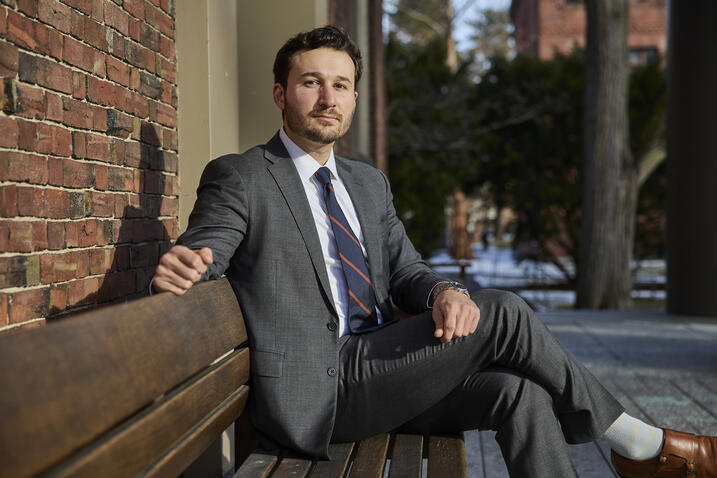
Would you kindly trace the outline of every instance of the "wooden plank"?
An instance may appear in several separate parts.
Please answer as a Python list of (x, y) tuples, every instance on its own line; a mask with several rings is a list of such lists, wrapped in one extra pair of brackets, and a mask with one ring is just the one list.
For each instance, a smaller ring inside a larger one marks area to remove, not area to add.
[(354, 446), (353, 442), (345, 443), (330, 444), (329, 449), (329, 454), (330, 460), (325, 460), (317, 461), (311, 474), (311, 478), (334, 478), (343, 477), (346, 472)]
[(275, 478), (302, 478), (306, 477), (312, 464), (312, 460), (308, 458), (292, 454), (290, 454), (282, 458), (275, 470), (270, 477)]
[(166, 293), (123, 304), (103, 308), (50, 323), (45, 327), (0, 337), (0, 363), (13, 365), (0, 367), (0, 457), (4, 476), (24, 476), (36, 474), (88, 443), (187, 379), (217, 358), (245, 341), (246, 333), (238, 304), (229, 283), (225, 279), (196, 285), (183, 296)]
[(428, 478), (441, 478), (445, 477), (468, 478), (465, 451), (465, 445), (462, 436), (429, 436), (428, 467)]
[(421, 478), (423, 453), (423, 435), (395, 434), (392, 448), (389, 474), (389, 478)]
[(263, 453), (255, 452), (248, 457), (234, 475), (233, 478), (266, 478), (274, 468), (278, 460), (276, 453)]
[(349, 476), (352, 478), (380, 478), (382, 475), (386, 459), (389, 441), (389, 434), (379, 434), (361, 441), (355, 455)]
[[(185, 468), (175, 464), (179, 462), (188, 465), (231, 423), (241, 414), (248, 397), (249, 389), (245, 384), (249, 374), (249, 350), (244, 348), (234, 352), (222, 361), (209, 367), (200, 375), (143, 411), (126, 424), (113, 431), (52, 471), (52, 476), (100, 476), (108, 478), (135, 475), (151, 466), (149, 476), (163, 467), (168, 467), (178, 475)], [(222, 418), (221, 423), (211, 423), (214, 417)], [(183, 450), (188, 452), (186, 456), (180, 456)], [(207, 432), (215, 430), (214, 436)], [(158, 457), (163, 457), (156, 463)]]

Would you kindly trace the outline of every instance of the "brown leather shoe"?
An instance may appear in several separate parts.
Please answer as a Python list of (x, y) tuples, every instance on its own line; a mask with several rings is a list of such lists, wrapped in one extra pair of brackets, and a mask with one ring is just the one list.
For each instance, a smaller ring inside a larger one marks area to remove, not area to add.
[(624, 478), (717, 478), (717, 437), (697, 436), (687, 433), (664, 429), (664, 442), (661, 454), (651, 460), (638, 461), (628, 459), (612, 451), (611, 456), (612, 463), (619, 475)]

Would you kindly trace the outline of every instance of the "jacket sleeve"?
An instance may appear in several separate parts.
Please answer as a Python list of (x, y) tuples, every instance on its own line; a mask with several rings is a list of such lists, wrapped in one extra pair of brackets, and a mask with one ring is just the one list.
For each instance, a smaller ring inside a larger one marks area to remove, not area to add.
[(409, 313), (419, 313), (427, 310), (427, 302), (429, 293), (435, 285), (445, 279), (430, 268), (415, 249), (407, 235), (404, 227), (397, 215), (393, 203), (393, 198), (388, 181), (384, 174), (380, 173), (385, 186), (385, 203), (388, 231), (387, 247), (389, 248), (390, 290), (393, 302), (402, 310)]
[(179, 237), (176, 243), (195, 249), (209, 247), (213, 254), (213, 262), (202, 277), (203, 280), (220, 278), (225, 271), (234, 253), (245, 236), (249, 215), (246, 191), (241, 175), (235, 166), (237, 159), (237, 155), (227, 155), (211, 161), (206, 167), (201, 177), (197, 192), (197, 199), (189, 218), (187, 230)]

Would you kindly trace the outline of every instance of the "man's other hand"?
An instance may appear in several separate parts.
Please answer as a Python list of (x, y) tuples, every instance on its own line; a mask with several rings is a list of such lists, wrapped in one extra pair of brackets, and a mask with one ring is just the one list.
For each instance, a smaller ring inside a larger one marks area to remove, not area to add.
[(152, 287), (155, 292), (159, 292), (170, 291), (177, 295), (183, 295), (195, 282), (199, 281), (202, 275), (207, 269), (207, 265), (213, 262), (212, 250), (206, 247), (198, 250), (193, 250), (181, 245), (175, 245), (161, 257), (153, 278)]
[(453, 338), (467, 336), (475, 331), (480, 319), (480, 311), (477, 305), (465, 293), (450, 289), (446, 289), (439, 294), (434, 303), (432, 315), (435, 325), (435, 329), (434, 336), (441, 339), (441, 342), (447, 343)]

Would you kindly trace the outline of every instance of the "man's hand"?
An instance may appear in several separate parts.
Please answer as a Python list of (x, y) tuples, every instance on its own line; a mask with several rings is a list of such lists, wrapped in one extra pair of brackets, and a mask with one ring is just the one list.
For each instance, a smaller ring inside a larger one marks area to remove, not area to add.
[(202, 275), (207, 269), (207, 265), (213, 262), (212, 250), (206, 247), (198, 250), (193, 250), (181, 245), (175, 245), (161, 257), (158, 265), (156, 269), (152, 285), (155, 292), (159, 292), (170, 291), (177, 295), (182, 295), (196, 282), (200, 279)]
[(435, 325), (435, 329), (434, 336), (441, 339), (441, 342), (445, 343), (449, 342), (452, 338), (466, 336), (474, 332), (480, 319), (480, 311), (477, 305), (468, 297), (463, 293), (451, 289), (447, 289), (439, 293), (434, 303), (432, 315)]

